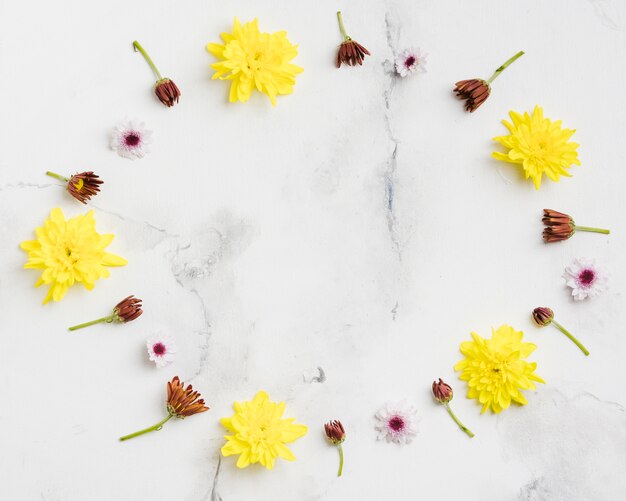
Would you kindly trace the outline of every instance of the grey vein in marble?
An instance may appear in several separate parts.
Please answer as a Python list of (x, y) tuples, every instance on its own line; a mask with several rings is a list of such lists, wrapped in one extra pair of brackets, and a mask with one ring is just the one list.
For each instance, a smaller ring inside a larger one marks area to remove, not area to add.
[(529, 397), (530, 405), (520, 408), (514, 413), (503, 413), (498, 420), (498, 429), (501, 434), (502, 442), (507, 444), (504, 456), (511, 456), (525, 464), (532, 476), (531, 480), (520, 488), (516, 501), (535, 501), (549, 499), (553, 501), (582, 501), (611, 499), (611, 493), (626, 492), (626, 477), (622, 475), (605, 476), (605, 471), (626, 471), (626, 456), (622, 453), (626, 448), (626, 411), (620, 404), (600, 400), (588, 392), (569, 397), (554, 388), (546, 388)]
[[(391, 145), (391, 153), (387, 161), (384, 177), (385, 205), (387, 225), (393, 247), (400, 261), (402, 258), (401, 247), (398, 232), (396, 215), (394, 211), (394, 201), (395, 193), (396, 173), (398, 165), (397, 159), (399, 146), (399, 141), (393, 132), (391, 112), (391, 99), (396, 80), (395, 74), (393, 70), (393, 61), (387, 61), (382, 65), (389, 77), (389, 83), (383, 93), (385, 109), (384, 118), (387, 137)], [(389, 13), (385, 16), (386, 37), (388, 46), (393, 56), (395, 56), (399, 29)]]
[(210, 501), (224, 501), (218, 491), (218, 480), (220, 472), (221, 467), (222, 455), (219, 453), (218, 458), (217, 465), (212, 485), (210, 496)]

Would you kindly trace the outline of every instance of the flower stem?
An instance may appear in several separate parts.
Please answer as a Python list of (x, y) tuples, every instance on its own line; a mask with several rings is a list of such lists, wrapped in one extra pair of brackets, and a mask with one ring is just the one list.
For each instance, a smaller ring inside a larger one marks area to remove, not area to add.
[(582, 226), (575, 225), (575, 230), (580, 231), (592, 232), (606, 234), (610, 234), (610, 230), (592, 227)]
[(340, 30), (345, 41), (351, 40), (351, 39), (347, 34), (343, 23), (342, 16), (340, 11), (337, 11), (337, 16), (339, 24)]
[(155, 425), (150, 427), (122, 437), (118, 440), (124, 441), (141, 435), (147, 433), (160, 430), (164, 424), (174, 416), (172, 414), (168, 414), (168, 416), (161, 421)]
[(138, 41), (134, 41), (133, 43), (133, 47), (141, 53), (146, 61), (155, 73), (157, 76), (158, 80), (161, 80), (162, 78), (161, 74), (152, 60), (145, 50)]
[(342, 445), (341, 443), (337, 446), (339, 451), (340, 461), (339, 468), (337, 476), (339, 477), (342, 476), (343, 467), (344, 463), (344, 457)]
[(87, 322), (70, 327), (69, 328), (70, 332), (76, 330), (96, 324), (105, 322), (110, 323), (115, 319), (116, 315), (117, 314), (112, 315)]
[(69, 182), (69, 179), (65, 177), (50, 171), (47, 171), (46, 174), (47, 175), (52, 177), (58, 180), (66, 183)]
[(465, 432), (470, 438), (474, 437), (474, 433), (465, 426), (456, 416), (451, 409), (448, 403), (444, 402), (443, 404), (449, 414), (463, 432)]
[(507, 67), (524, 54), (524, 51), (519, 51), (518, 53), (513, 56), (500, 66), (489, 79), (487, 82), (489, 84), (493, 82)]
[(580, 341), (579, 341), (568, 331), (561, 325), (553, 319), (552, 322), (555, 326), (573, 342), (577, 345), (582, 352), (587, 356), (589, 355), (589, 352)]

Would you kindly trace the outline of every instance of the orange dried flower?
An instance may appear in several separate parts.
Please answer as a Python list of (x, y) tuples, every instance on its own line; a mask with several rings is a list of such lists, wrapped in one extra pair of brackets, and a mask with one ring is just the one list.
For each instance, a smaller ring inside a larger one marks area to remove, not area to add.
[(454, 90), (458, 98), (465, 100), (465, 107), (466, 111), (472, 112), (482, 105), (485, 100), (489, 97), (491, 90), (490, 85), (485, 80), (479, 79), (472, 79), (468, 80), (463, 80), (456, 83)]
[(189, 416), (209, 410), (199, 392), (194, 390), (191, 384), (186, 389), (183, 384), (177, 375), (168, 384), (168, 388), (167, 409), (170, 414), (182, 419)]
[(155, 425), (131, 434), (121, 437), (119, 441), (125, 441), (134, 437), (154, 431), (159, 431), (166, 422), (173, 417), (183, 419), (186, 417), (209, 410), (199, 392), (194, 390), (191, 384), (185, 388), (177, 375), (167, 384), (167, 408), (168, 416)]
[(60, 175), (47, 170), (46, 174), (59, 180), (67, 184), (66, 188), (69, 194), (79, 201), (84, 204), (94, 196), (100, 192), (100, 185), (104, 183), (93, 171), (78, 173), (69, 178)]
[(458, 98), (465, 100), (465, 109), (470, 112), (473, 112), (483, 104), (489, 96), (491, 91), (490, 85), (507, 67), (524, 54), (524, 51), (520, 51), (499, 67), (488, 80), (478, 79), (474, 79), (462, 80), (456, 83), (454, 90)]
[(342, 21), (341, 12), (337, 12), (337, 15), (341, 32), (345, 40), (340, 44), (337, 55), (336, 66), (338, 69), (342, 63), (350, 66), (361, 65), (366, 55), (370, 55), (370, 52), (364, 47), (347, 35)]
[(543, 233), (543, 240), (548, 243), (566, 240), (570, 238), (577, 231), (582, 231), (609, 234), (611, 230), (605, 229), (576, 225), (571, 216), (551, 209), (544, 209), (544, 214), (541, 220), (545, 226)]
[(131, 295), (121, 301), (114, 307), (111, 315), (77, 325), (70, 327), (69, 330), (73, 331), (99, 323), (113, 323), (111, 322), (124, 323), (129, 322), (141, 316), (143, 312), (142, 307), (142, 300)]

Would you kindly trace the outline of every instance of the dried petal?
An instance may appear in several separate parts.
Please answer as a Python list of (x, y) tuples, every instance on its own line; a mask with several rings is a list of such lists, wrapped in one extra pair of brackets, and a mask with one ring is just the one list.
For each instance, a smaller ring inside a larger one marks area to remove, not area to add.
[(465, 100), (465, 109), (470, 112), (474, 112), (490, 95), (491, 89), (488, 83), (481, 79), (471, 79), (457, 82), (454, 91), (459, 98)]
[(185, 387), (177, 375), (168, 383), (167, 390), (167, 404), (168, 412), (172, 415), (182, 419), (189, 416), (209, 410), (199, 392), (193, 390), (192, 384)]

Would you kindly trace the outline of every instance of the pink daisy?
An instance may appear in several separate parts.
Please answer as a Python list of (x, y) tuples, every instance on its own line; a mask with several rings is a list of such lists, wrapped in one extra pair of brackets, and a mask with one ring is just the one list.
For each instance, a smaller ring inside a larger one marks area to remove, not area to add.
[(111, 135), (110, 142), (110, 147), (114, 150), (121, 156), (133, 160), (136, 158), (142, 158), (145, 154), (149, 152), (148, 145), (152, 140), (152, 131), (145, 128), (144, 123), (130, 120), (125, 120), (116, 126)]
[(416, 49), (410, 48), (405, 50), (396, 57), (395, 62), (395, 70), (397, 75), (404, 77), (411, 75), (419, 71), (424, 72), (426, 71), (425, 67), (427, 54), (422, 52), (419, 48)]
[(381, 408), (376, 414), (377, 423), (375, 427), (378, 433), (378, 440), (384, 439), (388, 442), (392, 442), (403, 445), (411, 442), (413, 438), (417, 433), (417, 410), (412, 406), (403, 401), (394, 404), (388, 403)]
[(580, 301), (590, 297), (597, 296), (606, 290), (608, 277), (604, 271), (596, 265), (594, 260), (589, 260), (582, 258), (574, 259), (570, 265), (566, 267), (563, 276), (566, 282), (566, 285), (572, 289), (571, 294), (576, 301)]
[(160, 368), (164, 367), (171, 363), (174, 359), (174, 355), (176, 352), (176, 346), (172, 338), (168, 336), (155, 336), (147, 340), (147, 347), (149, 359), (154, 362), (157, 367)]

